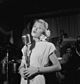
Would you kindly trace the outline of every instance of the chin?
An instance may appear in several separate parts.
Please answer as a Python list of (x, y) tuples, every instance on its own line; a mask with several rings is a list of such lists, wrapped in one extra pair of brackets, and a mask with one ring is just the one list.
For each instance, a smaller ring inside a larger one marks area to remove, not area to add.
[(37, 38), (38, 38), (39, 36), (41, 36), (36, 33), (31, 33), (32, 37)]
[(32, 34), (32, 37), (37, 37), (37, 35), (36, 34)]

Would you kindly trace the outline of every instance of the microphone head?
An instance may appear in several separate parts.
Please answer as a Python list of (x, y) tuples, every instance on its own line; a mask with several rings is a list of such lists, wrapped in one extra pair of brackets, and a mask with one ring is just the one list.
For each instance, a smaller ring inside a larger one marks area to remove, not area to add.
[(31, 44), (30, 34), (25, 34), (27, 35), (23, 35), (22, 38), (24, 44), (27, 45)]

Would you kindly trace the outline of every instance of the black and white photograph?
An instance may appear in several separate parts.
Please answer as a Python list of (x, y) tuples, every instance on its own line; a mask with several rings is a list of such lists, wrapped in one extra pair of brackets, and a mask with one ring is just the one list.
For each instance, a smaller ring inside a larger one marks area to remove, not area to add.
[[(67, 1), (63, 2), (59, 1), (39, 1), (33, 0), (35, 1), (28, 0), (24, 1), (12, 0), (0, 0), (0, 84), (80, 84), (80, 8), (78, 4), (77, 5), (75, 1), (71, 2), (71, 3)], [(73, 2), (75, 3), (74, 5)]]

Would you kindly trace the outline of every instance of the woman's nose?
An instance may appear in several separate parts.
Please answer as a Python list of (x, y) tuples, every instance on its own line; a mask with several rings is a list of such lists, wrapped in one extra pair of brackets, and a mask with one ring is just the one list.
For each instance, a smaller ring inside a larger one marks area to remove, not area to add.
[(32, 30), (36, 31), (38, 29), (36, 27)]

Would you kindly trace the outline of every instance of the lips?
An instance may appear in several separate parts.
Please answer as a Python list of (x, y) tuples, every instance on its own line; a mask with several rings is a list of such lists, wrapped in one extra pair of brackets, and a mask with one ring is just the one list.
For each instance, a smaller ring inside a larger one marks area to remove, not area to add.
[(36, 33), (36, 31), (33, 31), (33, 33)]

